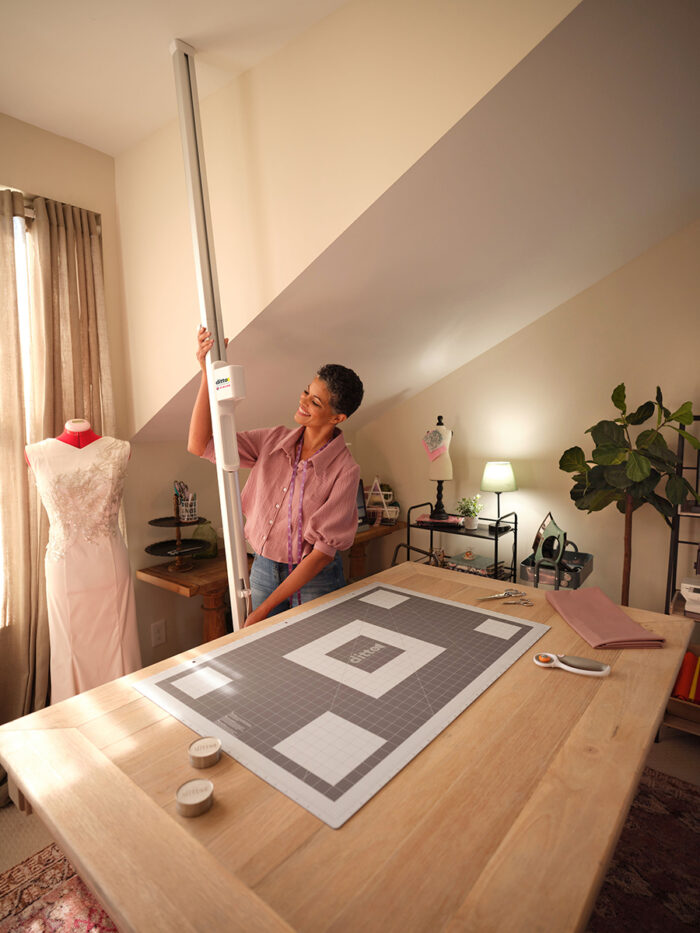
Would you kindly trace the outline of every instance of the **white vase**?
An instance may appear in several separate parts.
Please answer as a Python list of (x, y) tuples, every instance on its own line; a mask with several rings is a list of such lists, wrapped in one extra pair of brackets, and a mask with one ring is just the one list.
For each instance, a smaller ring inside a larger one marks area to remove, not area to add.
[(467, 530), (476, 530), (478, 527), (478, 516), (465, 516), (463, 526)]

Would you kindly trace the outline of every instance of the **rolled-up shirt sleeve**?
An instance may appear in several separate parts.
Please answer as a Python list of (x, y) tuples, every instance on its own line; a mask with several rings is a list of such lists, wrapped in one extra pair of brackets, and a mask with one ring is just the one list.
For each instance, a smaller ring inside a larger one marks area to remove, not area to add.
[(360, 467), (354, 462), (337, 477), (328, 497), (318, 509), (309, 517), (305, 530), (305, 541), (331, 558), (339, 551), (345, 551), (352, 546), (357, 530), (358, 517), (357, 510), (357, 493), (360, 475)]
[[(259, 456), (264, 440), (265, 436), (268, 432), (264, 429), (259, 429), (243, 432), (237, 432), (237, 443), (241, 467), (250, 468), (254, 466)], [(212, 436), (202, 454), (202, 458), (210, 460), (212, 463), (216, 463), (214, 440)]]

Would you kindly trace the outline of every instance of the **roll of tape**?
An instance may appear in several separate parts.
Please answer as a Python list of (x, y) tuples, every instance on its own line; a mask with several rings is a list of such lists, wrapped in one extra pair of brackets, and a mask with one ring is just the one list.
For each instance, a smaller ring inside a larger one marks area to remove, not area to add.
[(188, 751), (190, 763), (193, 767), (200, 769), (207, 768), (218, 762), (221, 752), (221, 741), (215, 737), (201, 737), (190, 744)]
[(186, 817), (193, 817), (203, 814), (211, 808), (213, 801), (213, 782), (203, 779), (196, 779), (184, 783), (176, 791), (176, 809), (179, 814)]

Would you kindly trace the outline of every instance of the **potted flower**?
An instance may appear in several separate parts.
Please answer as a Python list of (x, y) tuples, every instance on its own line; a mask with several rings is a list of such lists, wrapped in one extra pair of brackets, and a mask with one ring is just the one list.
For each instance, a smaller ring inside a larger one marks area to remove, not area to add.
[(469, 530), (475, 530), (478, 526), (478, 516), (484, 507), (480, 501), (480, 495), (477, 494), (471, 497), (464, 497), (457, 500), (457, 512), (464, 517), (464, 527)]

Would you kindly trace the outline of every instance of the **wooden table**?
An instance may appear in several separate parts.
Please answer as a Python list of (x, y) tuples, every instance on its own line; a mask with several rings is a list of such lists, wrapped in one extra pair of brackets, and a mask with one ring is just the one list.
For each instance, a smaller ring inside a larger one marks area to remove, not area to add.
[[(631, 609), (629, 615), (668, 639), (662, 650), (594, 651), (552, 611), (542, 590), (531, 590), (534, 607), (508, 606), (509, 613), (551, 625), (537, 649), (596, 657), (613, 665), (610, 678), (596, 679), (536, 668), (529, 651), (341, 828), (333, 830), (227, 756), (207, 772), (191, 770), (186, 752), (194, 733), (133, 689), (132, 683), (227, 642), (247, 637), (252, 628), (193, 650), (0, 727), (0, 759), (9, 773), (16, 797), (32, 806), (122, 931), (168, 931), (390, 931), (563, 931), (583, 929), (605, 872), (688, 641), (692, 622)], [(498, 582), (406, 562), (371, 578), (466, 603), (499, 588)], [(174, 793), (182, 781), (206, 774), (215, 784), (215, 802), (208, 814), (189, 820), (176, 815)]]

